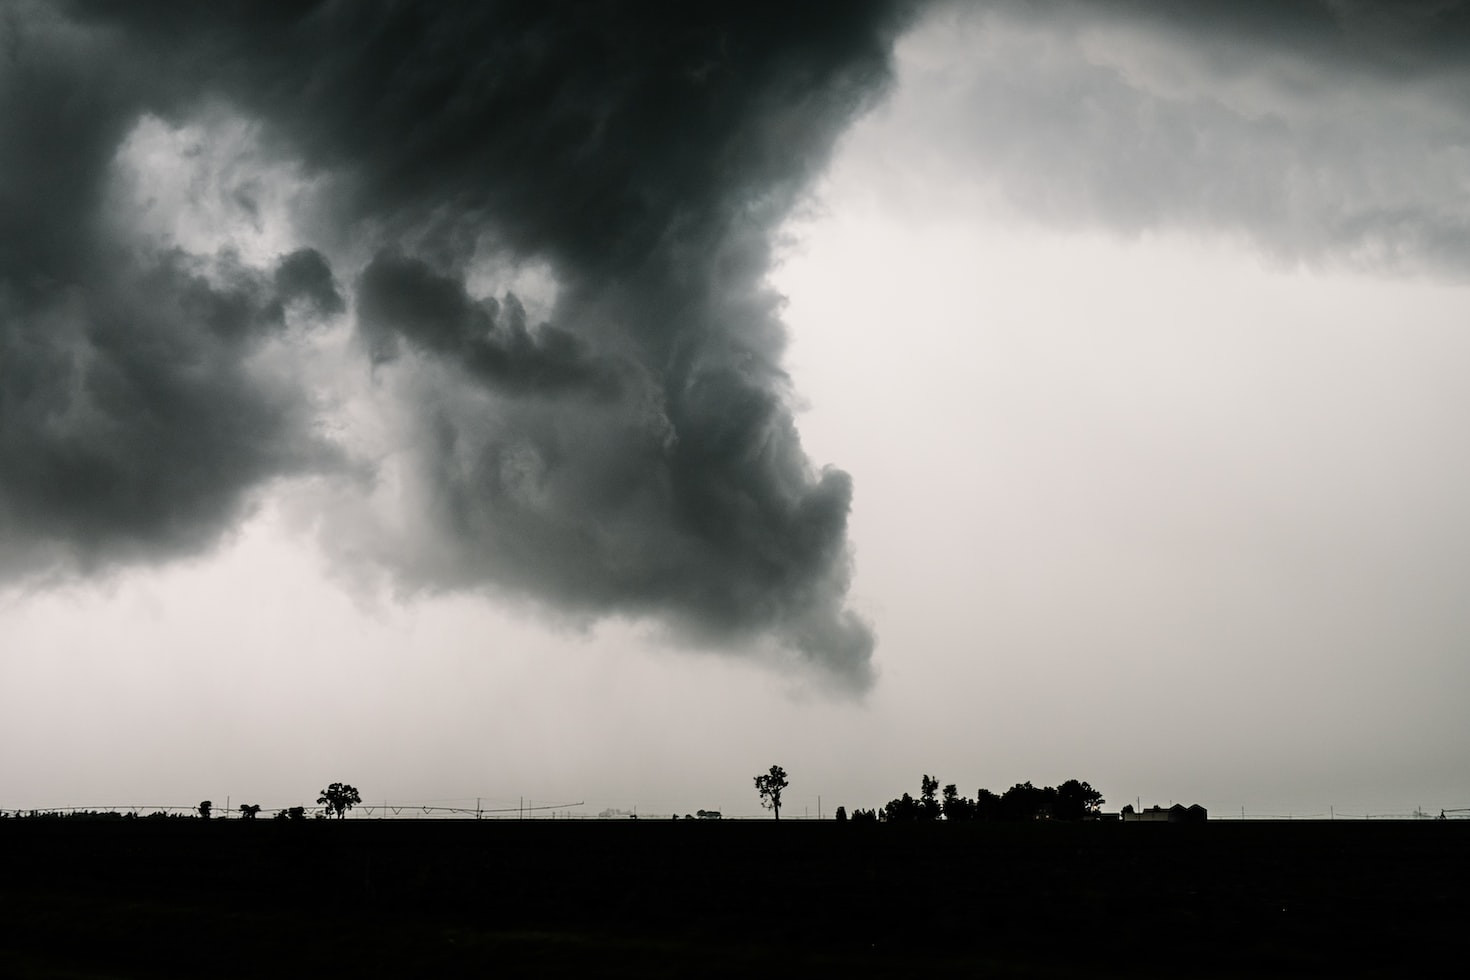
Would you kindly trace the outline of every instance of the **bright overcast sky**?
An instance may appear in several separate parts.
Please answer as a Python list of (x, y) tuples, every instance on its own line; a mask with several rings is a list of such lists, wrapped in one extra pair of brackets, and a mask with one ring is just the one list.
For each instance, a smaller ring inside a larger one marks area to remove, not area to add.
[(751, 776), (777, 762), (791, 774), (787, 814), (881, 805), (932, 773), (964, 792), (1085, 778), (1109, 803), (1199, 801), (1216, 813), (1397, 813), (1469, 805), (1470, 384), (1470, 7), (1455, 3), (983, 3), (923, 6), (910, 18), (881, 2), (800, 6), (779, 16), (694, 5), (649, 28), (611, 6), (577, 18), (532, 5), (305, 4), (299, 17), (0, 0), (0, 132), (0, 224), (0, 807), (310, 801), (331, 780), (396, 803), (571, 803), (654, 812), (757, 812)]

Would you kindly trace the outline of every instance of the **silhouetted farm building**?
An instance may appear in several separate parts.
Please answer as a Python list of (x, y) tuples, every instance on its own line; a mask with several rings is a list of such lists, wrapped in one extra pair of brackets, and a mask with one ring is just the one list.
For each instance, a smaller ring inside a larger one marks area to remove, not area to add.
[(1125, 806), (1119, 815), (1123, 822), (1148, 822), (1191, 823), (1207, 821), (1207, 809), (1196, 803), (1187, 807), (1181, 804), (1175, 804), (1167, 808), (1154, 806), (1137, 811), (1131, 806)]

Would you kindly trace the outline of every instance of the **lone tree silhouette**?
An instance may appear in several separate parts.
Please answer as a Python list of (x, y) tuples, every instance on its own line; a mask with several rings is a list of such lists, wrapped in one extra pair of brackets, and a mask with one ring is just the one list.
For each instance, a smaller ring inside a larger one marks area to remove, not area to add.
[(779, 821), (782, 791), (788, 786), (787, 774), (784, 769), (774, 764), (766, 774), (757, 775), (754, 779), (755, 787), (760, 795), (761, 805), (774, 811), (775, 819)]
[(258, 804), (242, 804), (239, 809), (243, 819), (255, 819), (262, 807)]
[(357, 789), (351, 785), (335, 782), (320, 792), (317, 804), (323, 804), (327, 813), (334, 813), (339, 819), (344, 817), (346, 811), (362, 801)]
[(211, 816), (212, 808), (212, 801), (204, 800), (198, 805), (197, 809), (202, 819), (208, 820)]

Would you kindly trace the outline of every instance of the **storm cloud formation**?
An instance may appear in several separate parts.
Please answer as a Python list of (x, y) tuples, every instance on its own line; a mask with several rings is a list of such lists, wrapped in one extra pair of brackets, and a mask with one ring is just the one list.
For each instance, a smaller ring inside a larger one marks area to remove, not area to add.
[[(872, 634), (847, 607), (849, 478), (813, 467), (798, 442), (784, 373), (780, 299), (765, 285), (775, 231), (826, 161), (837, 135), (885, 89), (893, 40), (911, 15), (907, 4), (869, 0), (801, 4), (407, 3), (344, 0), (262, 5), (6, 1), (0, 25), (0, 403), (0, 575), (17, 580), (199, 553), (235, 525), (264, 488), (284, 477), (350, 474), (364, 501), (322, 517), (326, 540), (343, 558), (384, 567), (404, 591), (463, 589), (522, 595), (572, 614), (648, 616), (701, 643), (786, 648), (854, 690), (871, 682)], [(354, 375), (369, 387), (374, 437), (334, 417)], [(358, 342), (322, 376), (323, 335), (352, 329)], [(542, 270), (543, 295), (522, 300), (504, 286), (525, 268)]]
[(1462, 2), (1372, 2), (1368, 0), (1295, 0), (1174, 4), (1149, 0), (997, 0), (986, 4), (949, 3), (909, 39), (901, 102), (886, 109), (906, 124), (901, 145), (857, 149), (893, 160), (890, 186), (905, 183), (916, 198), (944, 187), (943, 210), (966, 185), (1024, 218), (1065, 227), (1099, 227), (1132, 235), (1155, 229), (1240, 237), (1287, 264), (1329, 264), (1388, 274), (1425, 273), (1463, 280), (1470, 267), (1470, 201), (1465, 182), (1470, 153), (1470, 6)]

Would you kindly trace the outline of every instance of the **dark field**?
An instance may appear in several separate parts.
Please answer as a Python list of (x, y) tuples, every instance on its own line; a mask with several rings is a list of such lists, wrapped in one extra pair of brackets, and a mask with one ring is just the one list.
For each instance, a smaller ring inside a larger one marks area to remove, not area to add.
[(912, 976), (936, 972), (1013, 977), (1346, 975), (1396, 977), (1441, 960), (1462, 968), (1470, 863), (1470, 822), (1213, 823), (1202, 825), (1041, 824), (871, 825), (795, 822), (606, 822), (222, 821), (144, 819), (112, 822), (14, 820), (0, 821), (0, 975), (62, 978), (190, 976), (389, 976), (510, 969), (555, 976)]

